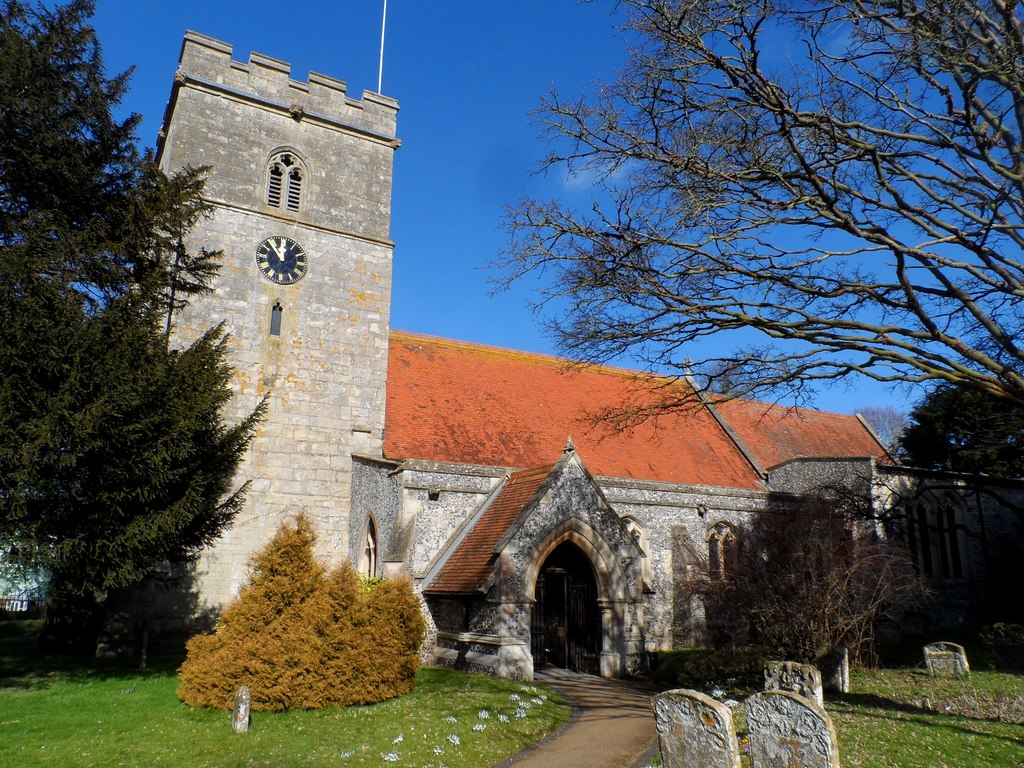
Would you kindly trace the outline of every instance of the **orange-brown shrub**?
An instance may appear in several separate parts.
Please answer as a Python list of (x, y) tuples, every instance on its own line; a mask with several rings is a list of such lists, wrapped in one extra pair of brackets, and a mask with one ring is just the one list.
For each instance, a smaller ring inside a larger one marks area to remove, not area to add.
[(348, 562), (329, 574), (313, 555), (315, 535), (307, 518), (300, 516), (292, 526), (283, 525), (266, 548), (253, 559), (250, 582), (224, 611), (213, 634), (197, 635), (189, 640), (186, 660), (180, 670), (179, 698), (190, 705), (229, 709), (236, 690), (243, 684), (250, 686), (253, 710), (276, 711), (377, 702), (410, 692), (414, 684), (424, 623), (410, 580), (386, 580), (365, 585)]

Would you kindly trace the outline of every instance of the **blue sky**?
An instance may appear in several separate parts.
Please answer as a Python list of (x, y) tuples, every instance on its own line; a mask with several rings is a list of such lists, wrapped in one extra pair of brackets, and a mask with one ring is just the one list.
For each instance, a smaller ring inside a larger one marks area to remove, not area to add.
[[(500, 226), (504, 207), (527, 195), (588, 204), (589, 191), (557, 174), (539, 175), (534, 171), (546, 148), (530, 113), (553, 87), (564, 95), (579, 95), (614, 76), (625, 60), (625, 47), (611, 3), (566, 0), (445, 0), (438, 2), (388, 0), (382, 93), (399, 100), (398, 134), (403, 143), (396, 155), (391, 230), (395, 248), (392, 326), (401, 329), (544, 353), (555, 351), (538, 318), (528, 309), (529, 286), (493, 296), (488, 266), (509, 240)], [(123, 107), (144, 117), (138, 136), (144, 145), (154, 145), (186, 29), (191, 29), (232, 44), (235, 58), (244, 62), (253, 50), (291, 63), (293, 79), (305, 80), (310, 69), (346, 81), (351, 96), (377, 90), (382, 0), (269, 2), (265, 0), (182, 0), (156, 3), (145, 0), (98, 0), (95, 21), (109, 74), (136, 67)], [(854, 388), (824, 392), (818, 407), (839, 412), (890, 402), (904, 408), (903, 399), (878, 386), (858, 383)]]

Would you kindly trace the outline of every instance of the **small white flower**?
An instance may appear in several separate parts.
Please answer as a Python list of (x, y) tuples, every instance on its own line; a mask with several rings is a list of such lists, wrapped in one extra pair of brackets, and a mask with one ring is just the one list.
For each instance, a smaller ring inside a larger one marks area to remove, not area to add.
[(478, 713), (478, 718), (481, 719), (487, 719), (491, 716), (490, 715), (489, 711), (485, 709), (486, 710), (480, 710)]
[(472, 730), (476, 732), (481, 732), (487, 727), (482, 723), (478, 723), (473, 726)]
[(342, 759), (348, 759), (352, 757), (353, 753), (354, 752), (350, 751), (347, 750), (342, 752), (341, 751), (340, 755)]
[(723, 701), (723, 704), (731, 709), (734, 709), (740, 703), (736, 700), (731, 698)]
[(514, 715), (517, 719), (521, 719), (525, 718), (527, 714), (527, 710), (521, 707), (515, 710)]
[(720, 699), (724, 697), (725, 691), (719, 687), (716, 687), (711, 690), (710, 694), (713, 698)]
[(504, 714), (499, 714), (498, 717), (499, 722), (504, 723), (508, 723), (510, 722), (509, 717)]
[(511, 701), (516, 702), (520, 701), (521, 697), (518, 693), (514, 693), (509, 695), (509, 697)]
[(381, 753), (382, 759), (387, 762), (398, 762), (400, 756), (395, 752), (389, 752), (387, 753)]
[(540, 705), (544, 703), (544, 699), (540, 697), (535, 697), (530, 700), (531, 703), (536, 705)]
[(437, 755), (442, 755), (443, 751), (442, 747), (438, 746), (434, 746), (434, 754)]
[(459, 736), (455, 734), (448, 734), (448, 740), (451, 744), (455, 746), (459, 746), (461, 742)]
[(454, 716), (449, 715), (444, 718), (443, 717), (444, 722), (451, 724), (453, 724), (457, 722), (457, 718)]
[(404, 741), (404, 737), (403, 734), (399, 734), (398, 736), (393, 739), (393, 743), (396, 744), (402, 743)]

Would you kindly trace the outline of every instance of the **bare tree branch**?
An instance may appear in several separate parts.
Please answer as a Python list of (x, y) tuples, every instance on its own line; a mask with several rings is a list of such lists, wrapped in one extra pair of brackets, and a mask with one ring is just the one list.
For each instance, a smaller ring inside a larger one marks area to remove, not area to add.
[[(508, 213), (513, 242), (502, 263), (501, 286), (532, 276), (542, 277), (538, 297), (564, 353), (589, 362), (631, 356), (652, 370), (692, 376), (697, 388), (737, 395), (795, 393), (856, 373), (883, 382), (947, 381), (1014, 402), (1024, 402), (1024, 311), (1024, 10), (1000, 0), (871, 0), (800, 2), (785, 0), (625, 0), (636, 45), (628, 70), (588, 100), (567, 100), (552, 92), (539, 115), (553, 150), (544, 165), (596, 178), (590, 210), (578, 210), (558, 201), (524, 200)], [(714, 352), (688, 362), (702, 339), (714, 339)], [(725, 371), (729, 387), (713, 385)]]

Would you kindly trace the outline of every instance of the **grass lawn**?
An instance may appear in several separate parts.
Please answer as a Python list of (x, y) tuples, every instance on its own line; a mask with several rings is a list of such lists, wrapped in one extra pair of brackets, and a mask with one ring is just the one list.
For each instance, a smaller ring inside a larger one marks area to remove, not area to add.
[(825, 702), (837, 730), (843, 767), (860, 766), (866, 768), (1004, 768), (1024, 765), (1024, 676), (989, 672), (975, 672), (965, 680), (943, 680), (930, 678), (923, 670), (862, 670), (851, 674), (851, 693), (838, 700)]
[[(528, 745), (567, 720), (571, 710), (545, 688), (437, 669), (422, 669), (412, 695), (371, 706), (282, 713), (255, 713), (249, 734), (232, 734), (229, 713), (189, 708), (177, 701), (174, 664), (165, 664), (143, 672), (112, 663), (43, 658), (31, 654), (31, 637), (24, 623), (0, 622), (0, 766), (164, 766), (245, 768), (263, 766), (448, 766), (452, 768), (487, 768)], [(1024, 675), (975, 671), (968, 679), (939, 680), (913, 669), (858, 670), (851, 675), (851, 694), (827, 700), (826, 707), (837, 729), (843, 768), (991, 768), (1024, 767)], [(745, 724), (741, 705), (734, 710), (738, 734), (743, 737)], [(718, 694), (742, 700), (750, 691), (737, 690)]]
[(0, 766), (179, 766), (183, 768), (273, 766), (441, 766), (475, 768), (492, 765), (532, 743), (567, 720), (572, 710), (546, 688), (437, 669), (422, 669), (415, 690), (408, 696), (371, 706), (279, 713), (254, 713), (249, 734), (232, 733), (229, 713), (191, 708), (180, 703), (175, 694), (177, 678), (172, 664), (141, 672), (120, 665), (33, 657), (23, 626), (0, 622)]

